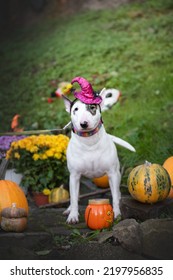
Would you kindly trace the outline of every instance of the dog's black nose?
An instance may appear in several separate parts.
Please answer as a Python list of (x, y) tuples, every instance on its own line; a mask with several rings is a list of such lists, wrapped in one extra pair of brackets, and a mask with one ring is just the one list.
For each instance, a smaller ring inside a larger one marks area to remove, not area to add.
[(84, 123), (80, 123), (80, 125), (83, 129), (87, 129), (88, 127), (88, 122), (85, 121)]

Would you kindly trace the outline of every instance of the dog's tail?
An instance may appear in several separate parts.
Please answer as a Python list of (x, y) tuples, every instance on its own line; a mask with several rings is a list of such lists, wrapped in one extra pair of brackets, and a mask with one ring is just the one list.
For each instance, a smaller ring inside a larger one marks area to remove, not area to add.
[(130, 144), (129, 143), (125, 141), (120, 138), (116, 137), (112, 135), (108, 134), (109, 136), (115, 144), (117, 144), (133, 152), (136, 152), (135, 148)]

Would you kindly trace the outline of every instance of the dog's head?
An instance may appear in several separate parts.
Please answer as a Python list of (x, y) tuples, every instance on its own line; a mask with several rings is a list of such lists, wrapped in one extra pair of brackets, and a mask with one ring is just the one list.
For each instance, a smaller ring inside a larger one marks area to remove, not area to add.
[(64, 96), (64, 100), (66, 109), (67, 112), (71, 114), (71, 120), (73, 125), (76, 130), (80, 131), (84, 130), (85, 131), (89, 131), (93, 129), (97, 126), (100, 121), (101, 117), (101, 109), (100, 105), (96, 104), (86, 104), (77, 99), (72, 102), (68, 98)]
[(66, 109), (67, 112), (71, 114), (71, 120), (73, 125), (78, 131), (83, 130), (87, 130), (89, 131), (95, 128), (99, 123), (101, 119), (101, 111), (104, 111), (110, 108), (117, 102), (120, 95), (119, 91), (115, 89), (107, 89), (103, 88), (99, 94), (100, 97), (101, 95), (102, 101), (100, 104), (86, 104), (77, 99), (73, 100), (75, 101), (71, 101), (65, 96), (63, 96), (64, 101)]

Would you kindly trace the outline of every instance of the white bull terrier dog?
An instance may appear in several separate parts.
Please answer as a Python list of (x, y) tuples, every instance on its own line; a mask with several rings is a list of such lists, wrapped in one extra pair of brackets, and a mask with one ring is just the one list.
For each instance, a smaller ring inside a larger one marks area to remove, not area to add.
[(68, 98), (64, 96), (66, 111), (71, 114), (72, 130), (72, 134), (67, 150), (67, 164), (70, 174), (70, 205), (64, 213), (64, 214), (68, 215), (67, 223), (77, 223), (79, 214), (78, 211), (78, 201), (80, 182), (81, 175), (89, 178), (100, 177), (106, 174), (108, 175), (110, 188), (113, 200), (112, 200), (114, 215), (116, 218), (120, 213), (119, 203), (120, 199), (120, 192), (119, 188), (121, 179), (120, 166), (115, 145), (113, 144), (116, 143), (132, 151), (136, 150), (127, 142), (106, 133), (102, 120), (101, 111), (102, 106), (104, 106), (102, 98), (102, 91), (99, 95), (94, 92), (90, 83), (82, 77), (77, 77), (72, 80), (72, 84), (77, 81), (83, 91), (77, 92), (73, 92), (76, 98), (72, 103)]

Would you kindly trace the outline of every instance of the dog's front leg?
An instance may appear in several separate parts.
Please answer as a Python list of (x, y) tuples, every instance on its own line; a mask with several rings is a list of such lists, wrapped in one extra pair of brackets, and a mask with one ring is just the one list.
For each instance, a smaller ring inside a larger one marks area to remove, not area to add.
[(113, 170), (108, 173), (109, 183), (113, 200), (113, 204), (114, 218), (121, 214), (119, 204), (121, 195), (120, 191), (120, 187), (121, 175), (119, 170)]
[(79, 216), (78, 209), (78, 199), (79, 193), (80, 179), (80, 175), (76, 174), (77, 173), (73, 174), (74, 173), (70, 174), (70, 205), (68, 209), (67, 210), (69, 213), (67, 220), (67, 223), (73, 223), (73, 224), (78, 222), (79, 221), (78, 216)]

